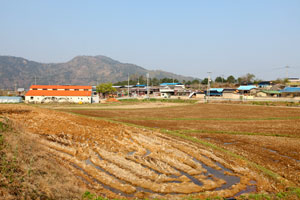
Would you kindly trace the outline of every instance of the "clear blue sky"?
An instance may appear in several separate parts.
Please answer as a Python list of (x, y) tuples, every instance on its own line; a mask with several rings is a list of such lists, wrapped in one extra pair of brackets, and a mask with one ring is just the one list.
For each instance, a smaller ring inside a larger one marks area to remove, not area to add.
[(290, 65), (289, 77), (300, 77), (300, 0), (194, 0), (151, 0), (147, 1), (137, 0), (106, 0), (100, 1), (50, 0), (46, 1), (34, 0), (19, 1), (13, 0), (0, 0), (0, 55), (7, 55), (18, 56), (37, 61), (46, 62), (65, 62), (78, 55), (105, 55), (117, 60), (136, 64), (149, 69), (160, 69), (180, 74), (202, 78), (206, 76), (208, 71), (213, 72), (213, 77), (220, 75), (226, 76), (230, 75), (239, 76), (248, 72), (253, 73), (259, 78), (272, 79), (279, 77), (285, 77), (285, 69), (274, 69)]

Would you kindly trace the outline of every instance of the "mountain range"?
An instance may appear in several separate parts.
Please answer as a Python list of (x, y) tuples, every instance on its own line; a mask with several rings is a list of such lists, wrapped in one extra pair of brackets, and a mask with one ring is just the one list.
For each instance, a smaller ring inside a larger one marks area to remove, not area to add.
[(166, 78), (172, 78), (180, 80), (178, 81), (186, 80), (186, 81), (195, 79), (193, 78), (159, 70), (148, 70), (142, 67), (133, 64), (123, 63), (105, 56), (98, 55), (100, 56), (78, 56), (67, 62), (63, 63), (41, 63), (25, 59), (20, 57), (8, 56), (0, 56), (0, 89), (12, 89), (18, 87), (28, 89), (33, 84), (58, 85), (62, 84), (67, 85), (95, 85), (98, 83), (123, 81), (128, 79), (128, 74), (132, 77), (137, 77), (142, 75), (145, 77), (148, 72), (150, 77), (159, 79)]

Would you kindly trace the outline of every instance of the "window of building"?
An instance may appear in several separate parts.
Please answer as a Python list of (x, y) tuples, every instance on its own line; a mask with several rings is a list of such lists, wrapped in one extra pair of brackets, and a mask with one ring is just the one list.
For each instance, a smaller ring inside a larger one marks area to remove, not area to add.
[(43, 90), (47, 90), (47, 88), (43, 88)]
[(53, 90), (57, 90), (55, 87)]
[(65, 91), (69, 91), (71, 89), (65, 89)]
[(75, 91), (79, 91), (79, 89), (75, 89)]
[(32, 88), (32, 90), (37, 90), (37, 88)]
[(84, 91), (88, 91), (88, 89), (84, 89)]
[(32, 101), (34, 97), (30, 97), (30, 98)]

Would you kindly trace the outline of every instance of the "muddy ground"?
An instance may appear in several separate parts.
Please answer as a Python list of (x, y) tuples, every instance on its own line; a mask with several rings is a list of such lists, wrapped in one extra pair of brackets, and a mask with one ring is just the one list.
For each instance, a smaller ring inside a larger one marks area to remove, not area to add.
[[(273, 178), (261, 171), (248, 161), (206, 145), (189, 141), (157, 131), (125, 125), (104, 120), (90, 118), (42, 108), (22, 105), (0, 105), (1, 117), (10, 121), (15, 129), (32, 138), (56, 160), (58, 168), (67, 169), (76, 179), (75, 185), (84, 185), (87, 189), (100, 195), (112, 198), (150, 198), (179, 199), (190, 195), (201, 198), (215, 196), (232, 197), (248, 193), (264, 192), (271, 193), (281, 191), (286, 187), (293, 185), (294, 178), (286, 179), (282, 177)], [(107, 112), (103, 110), (94, 110), (89, 113)], [(153, 112), (157, 112), (154, 108), (149, 110)], [(188, 105), (189, 110), (194, 108)], [(177, 109), (177, 107), (172, 107), (171, 109)], [(295, 115), (294, 111), (289, 111)], [(130, 118), (131, 114), (126, 116)], [(197, 135), (194, 137), (202, 137)]]
[(300, 186), (300, 108), (241, 105), (219, 104), (196, 104), (192, 105), (168, 108), (146, 109), (124, 110), (104, 110), (100, 111), (90, 110), (69, 110), (73, 112), (80, 114), (102, 118), (107, 118), (116, 121), (124, 122), (154, 128), (171, 130), (204, 140), (217, 145), (234, 152), (277, 173), (295, 183), (295, 185)]

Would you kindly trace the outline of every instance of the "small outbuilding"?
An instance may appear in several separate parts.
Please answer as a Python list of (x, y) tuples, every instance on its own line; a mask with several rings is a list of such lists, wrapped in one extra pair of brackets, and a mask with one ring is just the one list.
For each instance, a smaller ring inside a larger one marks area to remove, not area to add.
[(300, 96), (300, 87), (287, 87), (282, 90), (281, 91), (282, 96), (286, 97), (288, 96), (293, 97)]
[(22, 101), (22, 97), (12, 96), (0, 96), (0, 103), (21, 103)]
[(242, 94), (251, 94), (255, 93), (255, 92), (257, 88), (256, 86), (252, 85), (242, 85), (238, 88), (236, 89)]

